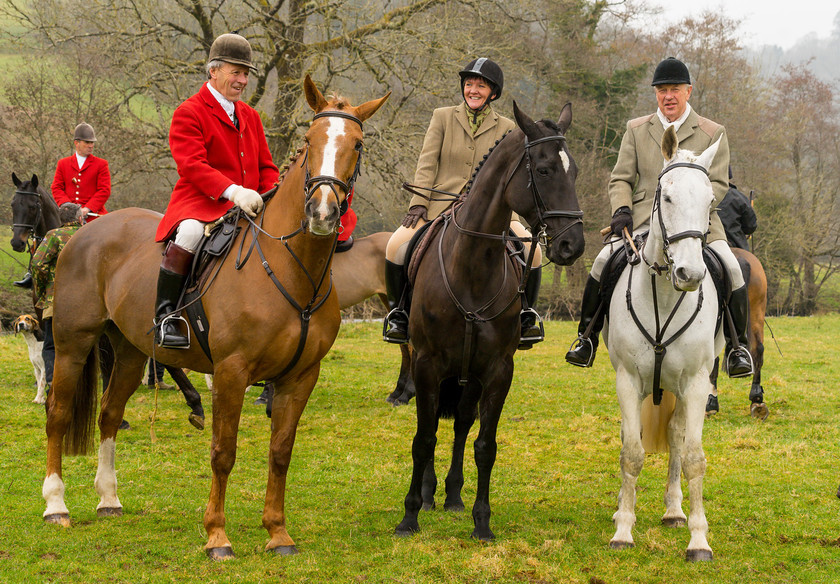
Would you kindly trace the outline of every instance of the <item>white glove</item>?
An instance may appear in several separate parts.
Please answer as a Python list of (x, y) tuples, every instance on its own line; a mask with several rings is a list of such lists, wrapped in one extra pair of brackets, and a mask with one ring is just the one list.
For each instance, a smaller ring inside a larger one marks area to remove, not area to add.
[(263, 208), (264, 202), (261, 196), (254, 190), (238, 186), (231, 192), (230, 200), (247, 214), (254, 218)]

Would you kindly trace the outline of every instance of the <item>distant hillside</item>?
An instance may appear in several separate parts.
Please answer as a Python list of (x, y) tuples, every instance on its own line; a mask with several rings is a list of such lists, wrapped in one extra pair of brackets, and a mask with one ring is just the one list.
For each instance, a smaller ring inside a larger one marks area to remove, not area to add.
[(776, 72), (780, 66), (787, 64), (799, 65), (812, 61), (809, 68), (822, 80), (831, 83), (840, 83), (840, 39), (840, 12), (834, 17), (834, 26), (832, 32), (828, 38), (818, 38), (814, 33), (800, 38), (790, 50), (784, 50), (778, 46), (767, 45), (756, 51), (750, 51), (755, 55), (763, 73), (770, 75)]

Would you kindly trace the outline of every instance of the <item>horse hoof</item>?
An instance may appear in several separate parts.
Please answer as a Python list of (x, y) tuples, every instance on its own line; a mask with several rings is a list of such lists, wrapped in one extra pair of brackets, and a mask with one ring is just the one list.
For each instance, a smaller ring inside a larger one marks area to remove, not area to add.
[(682, 517), (668, 517), (662, 519), (662, 524), (667, 527), (672, 528), (678, 528), (686, 526), (686, 518)]
[(268, 403), (266, 398), (262, 396), (259, 397), (254, 400), (253, 405), (265, 405)]
[(200, 416), (194, 413), (191, 413), (188, 418), (190, 423), (196, 428), (200, 430), (205, 430), (204, 416)]
[(713, 554), (711, 550), (701, 549), (692, 549), (686, 551), (686, 555), (685, 557), (686, 561), (694, 562), (701, 561), (713, 561)]
[(418, 524), (409, 520), (404, 520), (395, 528), (394, 535), (398, 537), (409, 537), (420, 531), (419, 524)]
[(272, 552), (277, 555), (287, 556), (292, 555), (297, 555), (298, 551), (295, 545), (287, 545), (283, 546), (278, 546), (266, 551)]
[(224, 560), (233, 559), (235, 556), (231, 546), (223, 546), (225, 547), (209, 548), (205, 550), (207, 555), (210, 559), (217, 560)]
[(484, 542), (493, 542), (495, 539), (495, 535), (489, 529), (485, 532), (480, 532), (477, 528), (472, 532), (471, 536), (473, 539), (477, 539)]
[(121, 517), (123, 514), (123, 509), (120, 507), (103, 507), (97, 509), (97, 515), (99, 518), (114, 517)]
[(463, 512), (465, 509), (463, 502), (456, 502), (452, 503), (444, 503), (444, 510), (450, 512)]
[(765, 403), (752, 403), (750, 407), (750, 412), (751, 416), (757, 419), (762, 420), (766, 420), (769, 415), (769, 409)]
[(422, 505), (421, 510), (424, 511), (430, 511), (436, 509), (436, 505), (433, 500), (431, 503), (424, 502)]
[(63, 513), (57, 513), (44, 516), (44, 522), (51, 524), (59, 525), (63, 527), (71, 527), (70, 518), (69, 514)]
[(634, 547), (634, 542), (610, 541), (609, 545), (611, 549), (618, 550), (628, 549)]

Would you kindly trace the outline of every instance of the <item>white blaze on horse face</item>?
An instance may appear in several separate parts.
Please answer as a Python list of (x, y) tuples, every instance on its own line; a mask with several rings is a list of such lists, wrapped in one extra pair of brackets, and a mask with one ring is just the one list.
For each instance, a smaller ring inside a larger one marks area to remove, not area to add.
[(563, 166), (565, 172), (568, 173), (570, 168), (570, 161), (568, 156), (565, 151), (561, 150), (560, 149), (559, 154), (560, 158), (562, 162)]
[[(336, 177), (337, 157), (341, 138), (345, 135), (345, 126), (346, 120), (338, 117), (328, 117), (329, 124), (326, 132), (328, 140), (323, 152), (321, 167), (314, 175), (325, 176)], [(318, 208), (317, 215), (322, 220), (329, 216), (330, 212), (329, 203), (335, 199), (331, 187), (323, 184), (319, 189), (321, 192), (321, 203)]]

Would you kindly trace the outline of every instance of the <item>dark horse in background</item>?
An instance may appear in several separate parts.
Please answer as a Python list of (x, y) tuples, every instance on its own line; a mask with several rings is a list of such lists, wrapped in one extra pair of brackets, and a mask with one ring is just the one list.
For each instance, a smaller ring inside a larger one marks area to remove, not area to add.
[[(14, 251), (23, 252), (28, 246), (30, 253), (30, 263), (35, 250), (48, 231), (61, 225), (58, 212), (58, 206), (52, 195), (39, 185), (38, 177), (34, 174), (29, 181), (22, 181), (12, 172), (12, 179), (16, 187), (11, 203), (13, 219), (13, 233), (11, 244)], [(173, 378), (191, 410), (188, 421), (199, 430), (204, 428), (204, 414), (200, 395), (181, 368), (165, 366), (166, 369)], [(100, 365), (105, 388), (113, 365), (113, 350), (107, 338), (103, 336), (100, 342)], [(41, 317), (40, 310), (36, 309), (39, 321)], [(33, 290), (33, 303), (36, 301)]]
[[(764, 331), (767, 300), (767, 281), (764, 269), (757, 257), (749, 251), (732, 246), (732, 251), (738, 261), (747, 284), (749, 303), (748, 347), (753, 360), (753, 374), (749, 396), (750, 404), (750, 413), (753, 417), (763, 420), (769, 416), (769, 409), (764, 400), (764, 390), (761, 384), (761, 371), (763, 366), (764, 348)], [(708, 399), (706, 410), (708, 415), (712, 415), (717, 412), (719, 408), (717, 396), (717, 382), (719, 367), (719, 357), (710, 376), (713, 390)]]
[(431, 239), (416, 271), (408, 332), (414, 349), (411, 367), (416, 389), (417, 431), (412, 444), (413, 469), (403, 518), (394, 532), (403, 537), (419, 531), (418, 511), (433, 507), (437, 481), (433, 467), (438, 424), (441, 417), (454, 417), (454, 440), (451, 465), (445, 483), (447, 510), (462, 510), (463, 458), (468, 433), (478, 415), (481, 424), (473, 449), (479, 477), (473, 512), (475, 539), (492, 540), (494, 536), (490, 528), (490, 476), (496, 457), (496, 434), (504, 402), (511, 385), (514, 369), (513, 357), (519, 343), (521, 299), (530, 258), (517, 270), (505, 246), (513, 237), (506, 237), (513, 211), (524, 217), (534, 231), (533, 246), (541, 235), (546, 238), (546, 256), (559, 265), (571, 265), (584, 251), (582, 216), (575, 192), (576, 167), (563, 136), (571, 123), (571, 104), (565, 104), (558, 122), (534, 122), (514, 104), (513, 109), (518, 127), (501, 139), (476, 172), (473, 184), (463, 201), (441, 220), (441, 227), (430, 233)]

